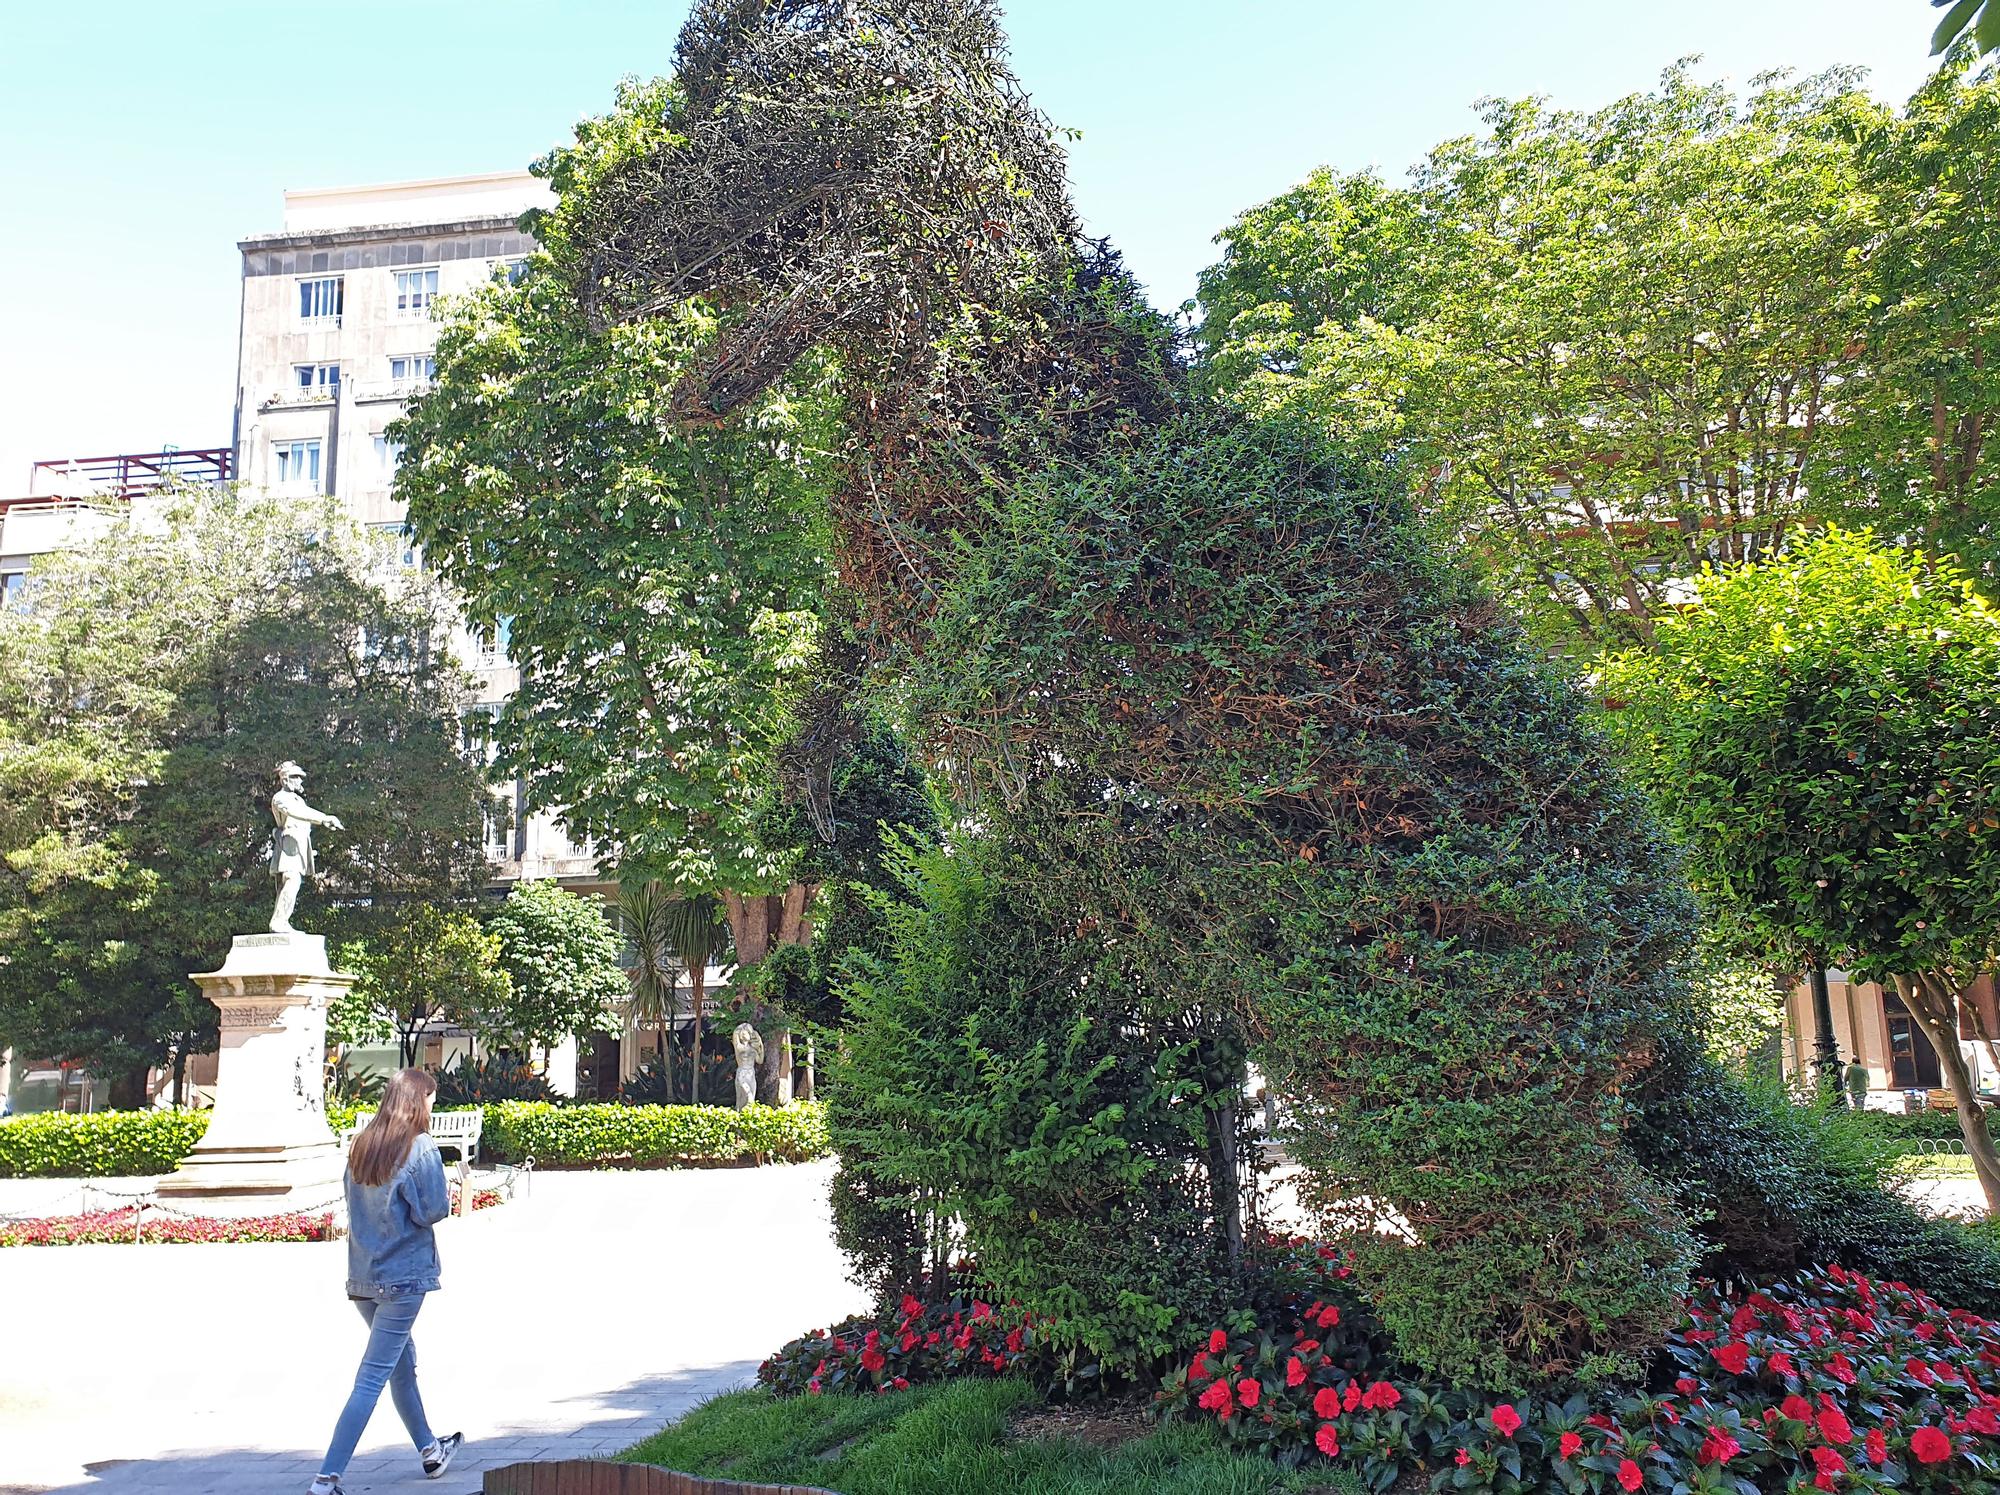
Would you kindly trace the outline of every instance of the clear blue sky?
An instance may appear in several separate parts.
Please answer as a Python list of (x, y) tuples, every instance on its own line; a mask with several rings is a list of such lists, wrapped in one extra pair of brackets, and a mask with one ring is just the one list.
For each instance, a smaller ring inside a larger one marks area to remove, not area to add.
[[(620, 75), (664, 72), (686, 0), (355, 0), (312, 6), (206, 0), (17, 0), (8, 7), (0, 134), (0, 497), (23, 489), (32, 459), (228, 442), (237, 333), (238, 238), (279, 228), (282, 190), (478, 172), (522, 166), (607, 103)], [(1110, 235), (1164, 307), (1185, 300), (1221, 226), (1322, 163), (1399, 174), (1437, 141), (1473, 129), (1476, 98), (1537, 93), (1580, 109), (1650, 85), (1675, 58), (1702, 53), (1705, 73), (1744, 81), (1765, 68), (1863, 65), (1880, 94), (1900, 101), (1923, 77), (1932, 12), (1924, 0), (1682, 0), (1662, 5), (1576, 0), (1018, 0), (1006, 9), (1017, 73), (1055, 121), (1084, 131), (1072, 154), (1073, 190), (1091, 231)]]

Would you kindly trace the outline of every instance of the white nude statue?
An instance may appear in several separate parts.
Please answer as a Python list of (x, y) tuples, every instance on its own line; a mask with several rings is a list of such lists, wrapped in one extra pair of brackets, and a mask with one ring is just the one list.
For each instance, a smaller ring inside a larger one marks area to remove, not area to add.
[(757, 1085), (757, 1067), (765, 1058), (765, 1045), (762, 1036), (752, 1024), (743, 1021), (733, 1030), (732, 1041), (736, 1059), (736, 1105), (738, 1109), (747, 1109), (756, 1103)]
[(271, 811), (275, 824), (270, 844), (269, 865), (279, 885), (269, 929), (274, 933), (293, 933), (291, 919), (302, 882), (316, 875), (316, 864), (310, 835), (315, 824), (334, 830), (345, 830), (339, 817), (315, 810), (303, 797), (304, 772), (297, 763), (288, 761), (277, 766), (278, 791), (272, 796)]

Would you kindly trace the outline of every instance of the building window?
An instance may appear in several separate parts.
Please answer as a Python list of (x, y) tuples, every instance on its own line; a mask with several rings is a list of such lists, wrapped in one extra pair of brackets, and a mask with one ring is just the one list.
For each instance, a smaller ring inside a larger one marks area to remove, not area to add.
[(1914, 1021), (1898, 994), (1885, 990), (1883, 994), (1884, 1015), (1890, 1050), (1891, 1084), (1898, 1089), (1942, 1089), (1940, 1063), (1936, 1051)]
[(344, 281), (342, 276), (303, 279), (299, 283), (300, 301), (300, 317), (302, 321), (338, 324), (344, 308)]
[(399, 540), (400, 544), (395, 553), (398, 565), (403, 569), (413, 569), (417, 565), (413, 538), (406, 523), (387, 523), (374, 526), (379, 532)]
[(474, 639), (480, 668), (496, 668), (505, 662), (510, 641), (511, 627), (511, 618), (502, 618), (494, 624), (481, 627), (475, 631)]
[(23, 570), (0, 571), (0, 607), (9, 610), (22, 610), (25, 606), (27, 572)]
[(392, 481), (401, 461), (403, 452), (402, 444), (391, 440), (385, 434), (377, 433), (372, 436), (373, 455), (377, 469), (385, 481)]
[(337, 395), (340, 381), (340, 367), (338, 363), (294, 365), (295, 386), (299, 393), (306, 395)]
[(503, 279), (510, 285), (519, 283), (527, 274), (529, 262), (526, 257), (517, 257), (495, 261), (492, 272)]
[(438, 268), (431, 268), (394, 272), (395, 290), (395, 315), (400, 318), (421, 318), (427, 316), (431, 305), (438, 293)]
[(318, 439), (274, 442), (275, 482), (281, 486), (299, 485), (318, 482), (320, 477), (321, 443)]
[(434, 355), (412, 355), (390, 357), (390, 377), (392, 382), (400, 384), (427, 384), (434, 378), (436, 361)]

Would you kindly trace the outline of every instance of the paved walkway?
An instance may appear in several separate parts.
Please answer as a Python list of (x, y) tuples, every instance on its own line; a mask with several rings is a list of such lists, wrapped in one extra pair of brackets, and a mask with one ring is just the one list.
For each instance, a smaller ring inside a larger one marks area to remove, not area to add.
[[(435, 1429), (465, 1431), (468, 1447), (445, 1480), (424, 1482), (386, 1395), (344, 1483), (351, 1495), (470, 1495), (485, 1468), (524, 1459), (587, 1456), (625, 1448), (713, 1394), (751, 1382), (757, 1361), (788, 1338), (864, 1307), (831, 1242), (826, 1192), (830, 1163), (760, 1169), (538, 1174), (526, 1199), (439, 1227), (445, 1289), (428, 1301), (416, 1332), (421, 1384)], [(0, 1256), (0, 1495), (297, 1495), (308, 1486), (352, 1377), (365, 1331), (343, 1296), (344, 1244), (18, 1248)], [(25, 1210), (29, 1198), (0, 1184), (0, 1214)]]

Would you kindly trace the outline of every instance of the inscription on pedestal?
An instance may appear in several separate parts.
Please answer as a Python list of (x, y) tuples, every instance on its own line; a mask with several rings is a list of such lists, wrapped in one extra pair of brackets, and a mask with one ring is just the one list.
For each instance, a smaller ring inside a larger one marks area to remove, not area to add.
[(219, 1018), (224, 1027), (275, 1027), (280, 1025), (286, 1009), (284, 1004), (218, 1005)]

